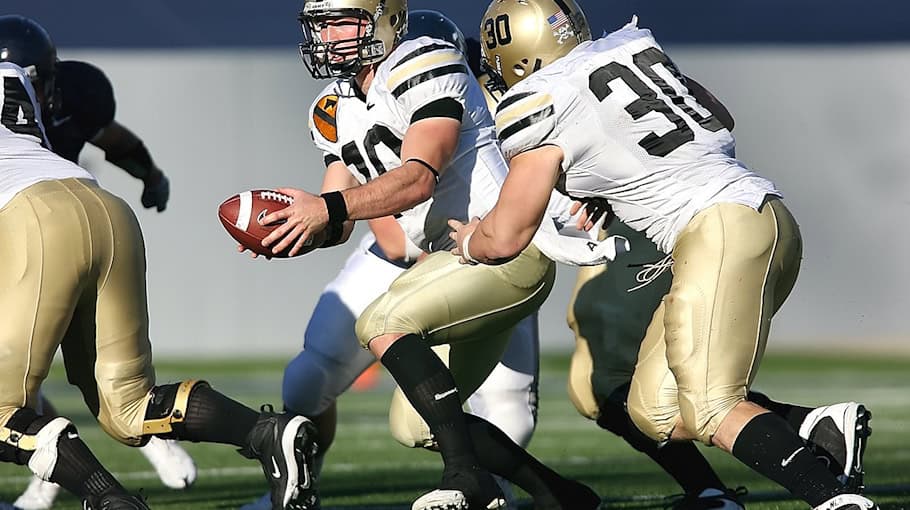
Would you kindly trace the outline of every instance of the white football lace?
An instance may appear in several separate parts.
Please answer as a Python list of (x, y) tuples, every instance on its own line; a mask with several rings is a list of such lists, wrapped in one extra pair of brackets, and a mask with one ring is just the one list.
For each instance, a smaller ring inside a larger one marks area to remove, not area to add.
[(661, 276), (665, 272), (672, 267), (674, 262), (671, 255), (668, 255), (656, 263), (645, 264), (641, 265), (642, 269), (636, 274), (636, 282), (641, 284), (627, 290), (630, 293), (645, 287)]
[(289, 204), (293, 204), (293, 197), (281, 193), (270, 191), (263, 191), (259, 194), (262, 199), (276, 201)]

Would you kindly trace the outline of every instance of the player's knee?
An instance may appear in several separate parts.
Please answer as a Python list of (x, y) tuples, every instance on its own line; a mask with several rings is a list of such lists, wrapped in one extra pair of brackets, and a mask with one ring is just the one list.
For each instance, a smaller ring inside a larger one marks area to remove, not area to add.
[(33, 409), (22, 408), (14, 411), (0, 428), (0, 460), (21, 465), (27, 464), (34, 474), (45, 481), (49, 479), (55, 468), (58, 456), (58, 442), (64, 433), (77, 437), (75, 427), (68, 419), (61, 417), (38, 416)]
[(429, 427), (407, 400), (400, 389), (396, 389), (392, 399), (389, 414), (389, 422), (391, 433), (395, 440), (406, 447), (415, 448), (419, 447), (426, 448), (435, 448), (435, 442)]
[(678, 420), (678, 409), (660, 405), (656, 398), (647, 396), (647, 390), (639, 389), (633, 381), (627, 404), (628, 413), (636, 428), (653, 441), (663, 442), (669, 440), (672, 431)]
[(712, 438), (728, 414), (741, 402), (746, 399), (742, 394), (731, 394), (714, 398), (689, 399), (683, 398), (680, 404), (680, 418), (686, 429), (700, 441), (707, 445), (712, 445)]
[(357, 320), (355, 326), (355, 333), (362, 347), (367, 349), (372, 340), (383, 335), (408, 333), (421, 334), (424, 328), (417, 324), (413, 317), (408, 316), (399, 309), (393, 305), (394, 299), (387, 293), (370, 304)]
[(306, 416), (312, 416), (320, 414), (325, 411), (334, 399), (326, 396), (326, 388), (329, 375), (329, 370), (337, 363), (315, 350), (304, 350), (288, 363), (285, 369), (282, 387), (282, 396), (285, 407), (293, 412)]
[(571, 360), (567, 389), (570, 400), (577, 411), (583, 416), (592, 420), (597, 420), (601, 413), (593, 391), (591, 378), (593, 370), (593, 366), (586, 342), (578, 341)]
[(150, 405), (149, 394), (154, 387), (154, 371), (147, 355), (135, 359), (115, 364), (97, 364), (95, 370), (95, 377), (97, 381), (97, 390), (100, 401), (97, 418), (102, 429), (119, 442), (132, 446), (138, 446), (144, 443), (142, 425), (146, 406)]
[(596, 419), (598, 426), (613, 433), (618, 436), (623, 437), (628, 436), (631, 423), (626, 406), (630, 389), (630, 385), (626, 384), (613, 392), (599, 404), (600, 415)]

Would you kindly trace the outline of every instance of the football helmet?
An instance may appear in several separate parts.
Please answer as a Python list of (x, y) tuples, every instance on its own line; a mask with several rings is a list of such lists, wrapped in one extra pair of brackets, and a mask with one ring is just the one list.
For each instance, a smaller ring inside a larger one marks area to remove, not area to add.
[(501, 81), (501, 85), (507, 88), (568, 53), (580, 43), (591, 40), (591, 32), (585, 15), (574, 0), (493, 0), (482, 19), (481, 28), (482, 64), (494, 79)]
[[(304, 39), (299, 46), (302, 59), (314, 78), (351, 78), (366, 65), (382, 61), (400, 40), (407, 29), (407, 0), (306, 0), (298, 16), (303, 31)], [(356, 25), (358, 29), (356, 36), (329, 40), (325, 37), (332, 27)]]
[(0, 62), (11, 62), (23, 68), (35, 86), (36, 90), (41, 90), (44, 94), (44, 102), (50, 102), (54, 91), (55, 68), (57, 59), (57, 55), (55, 46), (46, 30), (38, 23), (28, 18), (18, 15), (2, 15), (0, 19)]
[(462, 32), (454, 22), (438, 11), (425, 9), (408, 12), (407, 31), (402, 40), (411, 40), (423, 36), (427, 36), (448, 42), (456, 46), (463, 54), (467, 55), (468, 51), (466, 40)]

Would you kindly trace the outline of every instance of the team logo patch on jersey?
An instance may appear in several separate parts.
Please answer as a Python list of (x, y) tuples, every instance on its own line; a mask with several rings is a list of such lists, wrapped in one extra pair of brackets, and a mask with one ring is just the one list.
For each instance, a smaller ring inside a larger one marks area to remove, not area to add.
[(336, 117), (338, 101), (338, 95), (328, 95), (319, 99), (313, 111), (313, 124), (321, 135), (327, 140), (333, 143), (338, 142), (338, 137)]

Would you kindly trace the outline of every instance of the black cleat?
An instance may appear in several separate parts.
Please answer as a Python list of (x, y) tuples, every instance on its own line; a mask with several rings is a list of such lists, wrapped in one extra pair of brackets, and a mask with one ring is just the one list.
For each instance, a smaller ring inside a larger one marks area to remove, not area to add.
[(863, 458), (868, 438), (871, 434), (870, 426), (871, 412), (862, 405), (854, 402), (849, 402), (817, 408), (808, 415), (800, 427), (799, 434), (807, 442), (810, 449), (820, 460), (828, 465), (829, 469), (847, 489), (851, 493), (862, 493), (864, 478)]
[(745, 507), (739, 498), (748, 493), (744, 487), (739, 487), (735, 489), (725, 489), (709, 488), (704, 490), (699, 493), (690, 493), (679, 496), (671, 497), (669, 502), (667, 508), (674, 510), (707, 510), (711, 509), (720, 510), (744, 510)]
[(321, 506), (316, 486), (316, 481), (311, 469), (317, 449), (314, 439), (316, 435), (315, 426), (306, 417), (282, 413), (274, 413), (271, 405), (263, 405), (257, 422), (249, 433), (247, 439), (247, 446), (238, 451), (246, 457), (259, 460), (264, 473), (270, 484), (271, 501), (273, 509), (284, 510), (319, 510)]
[(575, 480), (566, 480), (558, 490), (554, 493), (562, 510), (597, 510), (601, 505), (601, 497), (589, 487)]
[(83, 501), (83, 510), (150, 510), (144, 498), (127, 494), (114, 494), (112, 493), (101, 496), (89, 497)]

